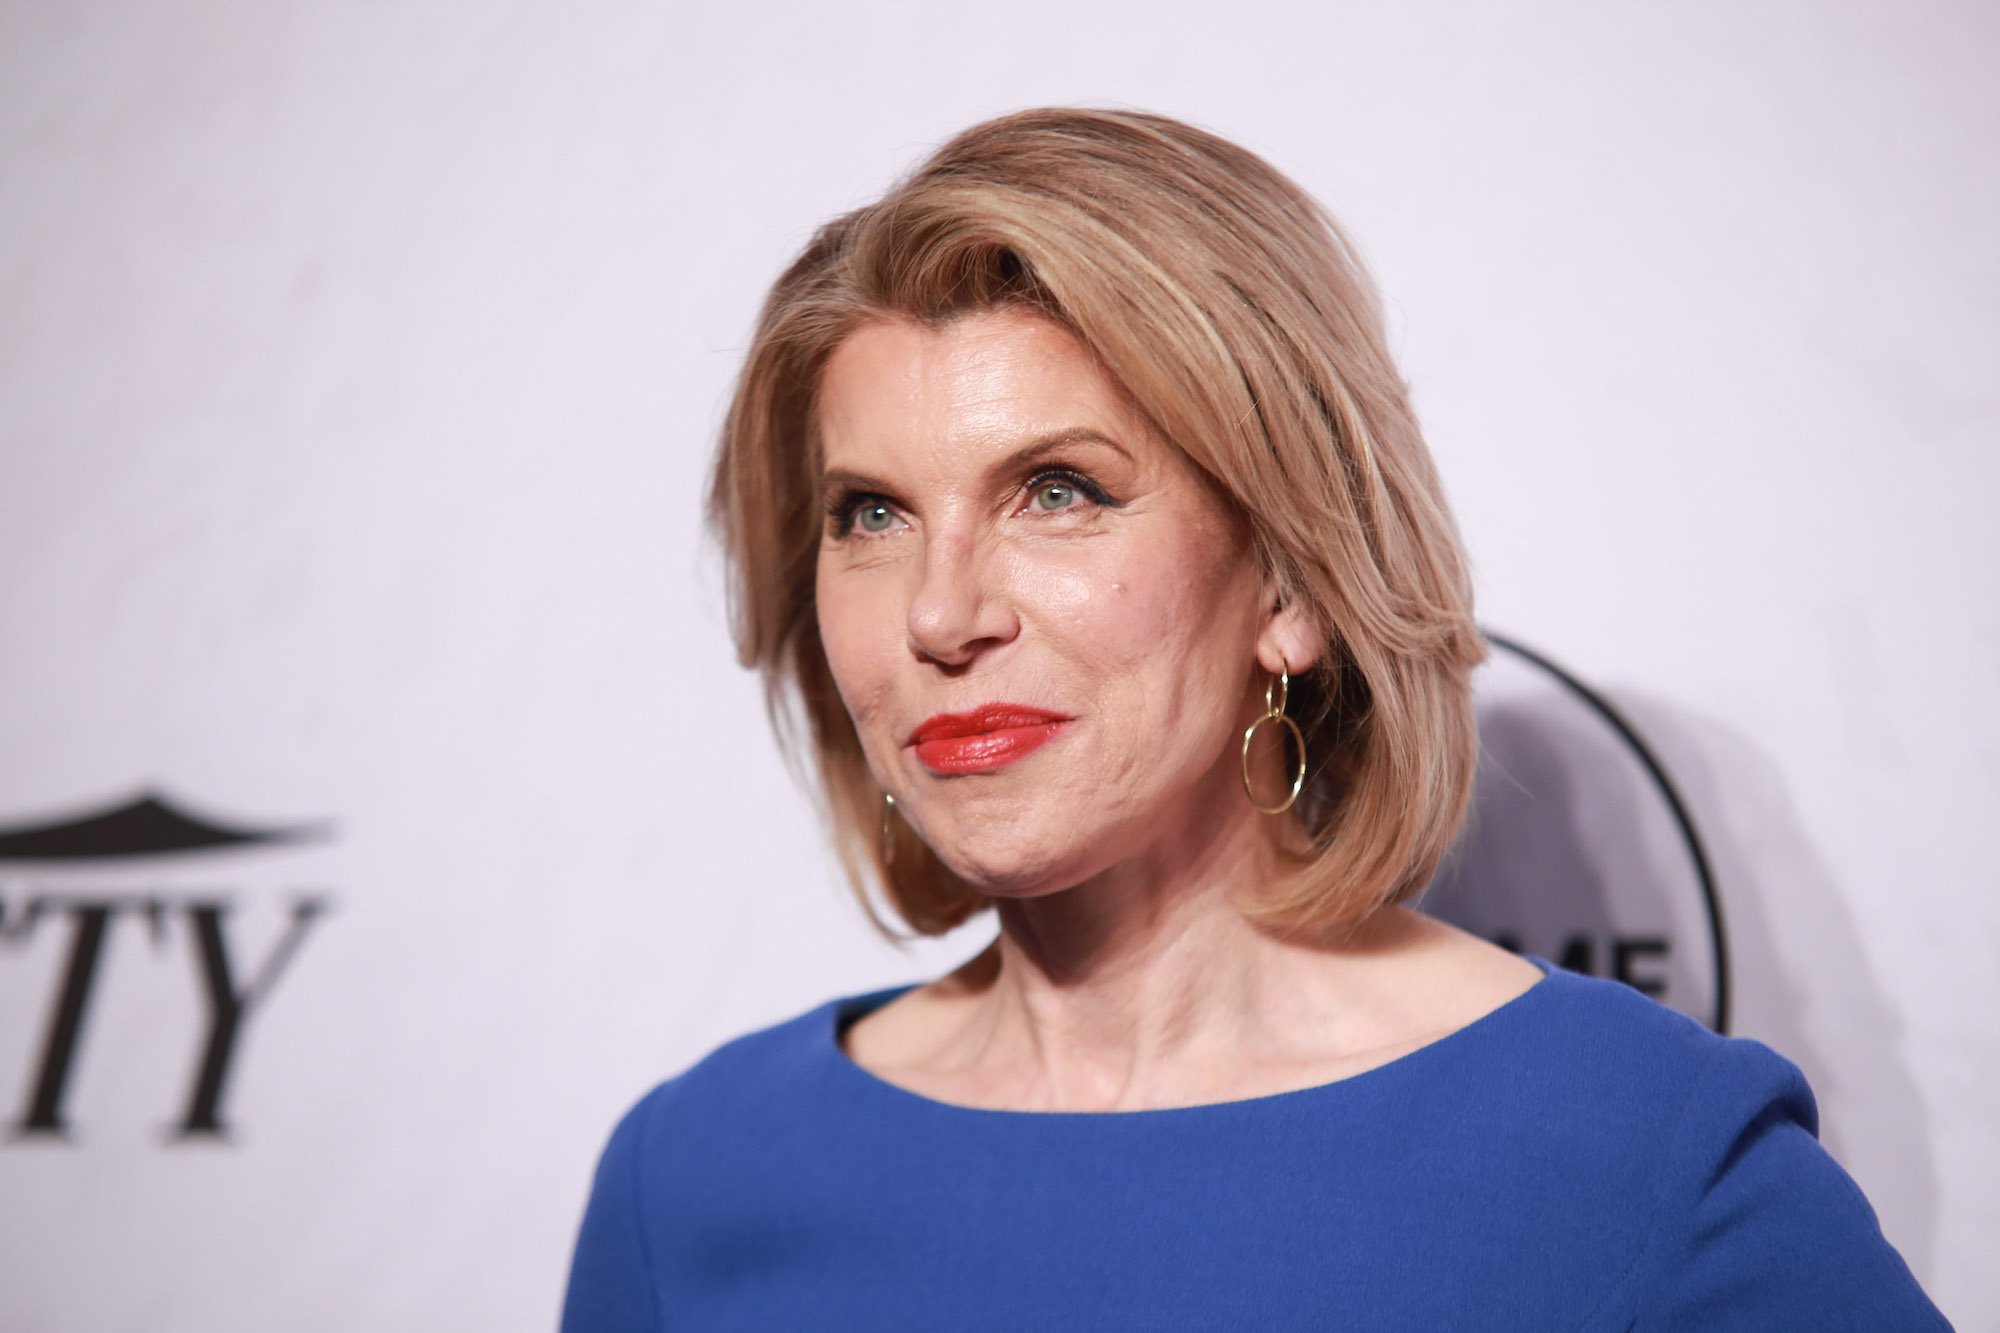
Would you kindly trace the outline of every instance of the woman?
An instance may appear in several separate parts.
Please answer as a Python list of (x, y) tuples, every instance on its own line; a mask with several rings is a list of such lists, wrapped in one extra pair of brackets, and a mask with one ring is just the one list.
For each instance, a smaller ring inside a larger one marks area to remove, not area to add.
[(1760, 1044), (1720, 1038), (1628, 989), (1516, 956), (1410, 910), (1462, 823), (1478, 750), (1469, 679), (1483, 653), (1458, 540), (1359, 264), (1315, 202), (1254, 155), (1191, 127), (1149, 114), (1043, 109), (969, 129), (881, 200), (825, 226), (772, 292), (727, 418), (711, 507), (733, 567), (741, 654), (805, 720), (841, 856), (871, 913), (870, 880), (915, 932), (938, 934), (991, 907), (998, 937), (957, 972), (929, 984), (848, 997), (727, 1045), (642, 1099), (611, 1136), (571, 1268), (565, 1328), (1931, 1328), (1943, 1326), (1851, 1181), (1817, 1144), (1812, 1097), (1795, 1067)]

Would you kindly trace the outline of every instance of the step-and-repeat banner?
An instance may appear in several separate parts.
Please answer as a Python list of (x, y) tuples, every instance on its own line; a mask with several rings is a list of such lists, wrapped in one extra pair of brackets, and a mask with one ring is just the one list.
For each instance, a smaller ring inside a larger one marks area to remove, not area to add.
[(757, 685), (735, 667), (699, 506), (718, 413), (763, 289), (818, 221), (875, 193), (941, 136), (997, 111), (1049, 101), (1148, 106), (1210, 125), (1271, 157), (1334, 206), (1370, 259), (1473, 558), (1494, 656), (1478, 677), (1485, 751), (1471, 820), (1422, 906), (1503, 944), (1629, 984), (1710, 1026), (1766, 1040), (1803, 1066), (1820, 1096), (1825, 1141), (1861, 1182), (1917, 1275), (1964, 1328), (2000, 1323), (1989, 1246), (2000, 1228), (1999, 916), (1983, 836), (2000, 786), (2000, 623), (1989, 608), (1996, 434), (1995, 26), (1961, 9), (1661, 11), (1649, 6), (1015, 6), (981, 19), (898, 5), (748, 9), (297, 3), (11, 6), (0, 19), (0, 1328), (27, 1330), (530, 1330), (551, 1325), (593, 1160), (614, 1118), (647, 1087), (730, 1036), (842, 994), (940, 973), (984, 944), (990, 925), (899, 948), (872, 935), (835, 875), (811, 807), (772, 742)]

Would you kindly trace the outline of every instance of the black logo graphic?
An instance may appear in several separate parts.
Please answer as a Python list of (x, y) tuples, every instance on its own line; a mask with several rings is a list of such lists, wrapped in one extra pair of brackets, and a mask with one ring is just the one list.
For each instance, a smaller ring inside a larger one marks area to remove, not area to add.
[(49, 873), (61, 872), (64, 885), (0, 883), (0, 942), (25, 943), (45, 920), (69, 920), (68, 954), (58, 974), (40, 1047), (13, 1130), (15, 1139), (66, 1139), (71, 1128), (63, 1104), (76, 1064), (90, 1001), (100, 975), (106, 939), (115, 921), (133, 916), (144, 922), (154, 947), (169, 945), (177, 921), (189, 943), (208, 1022), (185, 1103), (172, 1130), (176, 1139), (226, 1139), (222, 1100), (247, 1019), (265, 1000), (315, 922), (330, 910), (332, 900), (323, 892), (295, 892), (286, 904), (287, 923), (260, 963), (244, 976), (231, 958), (227, 926), (239, 901), (210, 889), (184, 894), (123, 886), (79, 888), (66, 883), (72, 871), (109, 862), (115, 868), (140, 860), (153, 869), (159, 858), (198, 852), (253, 848), (329, 837), (328, 825), (263, 830), (235, 828), (190, 814), (165, 797), (144, 793), (124, 805), (58, 822), (0, 830), (0, 866), (23, 862)]
[(323, 836), (325, 831), (316, 827), (281, 830), (232, 829), (198, 818), (151, 794), (143, 794), (126, 805), (101, 813), (28, 828), (0, 829), (0, 861), (62, 861), (153, 856), (165, 853), (294, 841)]
[(1602, 696), (1545, 656), (1497, 634), (1486, 634), (1495, 651), (1476, 684), (1482, 752), (1470, 819), (1455, 849), (1424, 895), (1423, 910), (1509, 947), (1536, 953), (1569, 970), (1617, 978), (1724, 1033), (1729, 1023), (1729, 961), (1721, 906), (1710, 862), (1690, 812), (1658, 756), (1628, 719)]

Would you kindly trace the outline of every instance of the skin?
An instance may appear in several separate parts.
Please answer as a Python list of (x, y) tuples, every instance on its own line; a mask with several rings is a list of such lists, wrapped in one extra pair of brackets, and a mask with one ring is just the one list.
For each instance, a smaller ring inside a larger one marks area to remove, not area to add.
[[(1228, 1100), (1332, 1082), (1429, 1043), (1515, 997), (1542, 976), (1534, 965), (1425, 916), (1392, 907), (1341, 943), (1280, 938), (1251, 924), (1235, 906), (1306, 846), (1296, 818), (1257, 813), (1242, 792), (1240, 742), (1281, 662), (1296, 672), (1312, 663), (1325, 637), (1259, 567), (1245, 525), (1198, 468), (1155, 433), (1072, 334), (1032, 313), (996, 310), (933, 327), (883, 318), (846, 336), (825, 367), (817, 409), (829, 510), (816, 579), (820, 636), (872, 771), (913, 827), (953, 870), (995, 901), (1001, 931), (991, 946), (950, 976), (910, 991), (852, 1026), (847, 1053), (870, 1072), (937, 1100), (1006, 1110), (1133, 1110)], [(905, 743), (924, 718), (999, 701), (1036, 705), (1072, 718), (1040, 749), (995, 772), (937, 775)], [(1286, 790), (1288, 760), (1274, 745), (1257, 750), (1256, 788), (1267, 802)]]

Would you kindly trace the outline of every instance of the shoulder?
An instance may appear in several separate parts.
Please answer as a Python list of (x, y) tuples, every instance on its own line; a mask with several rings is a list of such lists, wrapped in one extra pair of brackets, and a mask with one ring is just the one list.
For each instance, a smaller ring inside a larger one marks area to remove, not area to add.
[(1683, 1167), (1700, 1167), (1729, 1146), (1747, 1125), (1776, 1120), (1795, 1126), (1807, 1138), (1816, 1138), (1819, 1123), (1816, 1099), (1802, 1071), (1790, 1059), (1757, 1039), (1722, 1035), (1620, 982), (1553, 969), (1539, 988), (1546, 993), (1521, 1038), (1525, 1050), (1552, 1088), (1571, 1090), (1579, 1101), (1628, 1106), (1634, 1116), (1648, 1123), (1662, 1153), (1678, 1157)]
[(1438, 1058), (1414, 1063), (1410, 1072), (1439, 1101), (1462, 1108), (1450, 1122), (1460, 1134), (1474, 1129), (1483, 1170), (1522, 1171), (1573, 1200), (1593, 1199), (1624, 1213), (1619, 1224), (1643, 1227), (1707, 1158), (1721, 1153), (1739, 1125), (1769, 1110), (1814, 1133), (1818, 1125), (1810, 1091), (1792, 1063), (1759, 1042), (1722, 1036), (1622, 983), (1549, 967), (1544, 979), (1439, 1047)]
[(686, 1069), (656, 1083), (625, 1111), (617, 1131), (636, 1136), (663, 1123), (732, 1117), (796, 1093), (808, 1079), (822, 1072), (836, 1012), (843, 1006), (872, 998), (868, 996), (842, 996), (730, 1039), (708, 1051)]
[(1858, 1185), (1818, 1141), (1819, 1115), (1814, 1095), (1799, 1066), (1761, 1041), (1720, 1035), (1619, 983), (1553, 970), (1542, 985), (1549, 988), (1521, 1044), (1548, 1091), (1549, 1126), (1571, 1145), (1575, 1164), (1604, 1180), (1622, 1177), (1623, 1205), (1644, 1219), (1644, 1240), (1604, 1313), (1648, 1327), (1946, 1328), (1888, 1239)]
[(624, 1112), (601, 1150), (573, 1253), (562, 1322), (564, 1330), (654, 1330), (662, 1326), (659, 1276), (672, 1240), (675, 1218), (691, 1211), (713, 1213), (718, 1198), (729, 1191), (715, 1188), (717, 1166), (752, 1179), (744, 1164), (757, 1162), (759, 1150), (801, 1122), (800, 1106), (812, 1100), (813, 1052), (822, 1050), (838, 1000), (723, 1043), (685, 1071), (655, 1085)]
[(1606, 1093), (1623, 1086), (1651, 1094), (1692, 1085), (1714, 1062), (1771, 1075), (1797, 1072), (1784, 1058), (1759, 1042), (1719, 1035), (1700, 1023), (1648, 997), (1625, 983), (1578, 974), (1548, 965), (1548, 975), (1529, 994), (1532, 1020), (1517, 1027), (1521, 1053), (1551, 1075)]
[(1652, 1212), (1678, 1207), (1722, 1166), (1746, 1131), (1783, 1125), (1818, 1152), (1818, 1104), (1804, 1075), (1793, 1061), (1759, 1040), (1722, 1035), (1620, 982), (1551, 969), (1519, 1030), (1512, 1056), (1531, 1086), (1527, 1098), (1551, 1129), (1569, 1134), (1580, 1150), (1625, 1157), (1623, 1172)]
[[(1414, 917), (1403, 928), (1407, 964), (1398, 986), (1426, 999), (1433, 1012), (1413, 1026), (1450, 1033), (1407, 1073), (1453, 1087), (1456, 1097), (1474, 1096), (1491, 1124), (1513, 1124), (1524, 1139), (1577, 1128), (1610, 1151), (1629, 1154), (1656, 1141), (1690, 1086), (1730, 1040), (1620, 982), (1564, 971), (1538, 955), (1517, 956), (1442, 923)], [(1755, 1053), (1778, 1058), (1759, 1046)]]

